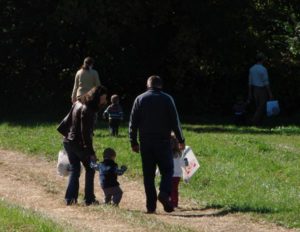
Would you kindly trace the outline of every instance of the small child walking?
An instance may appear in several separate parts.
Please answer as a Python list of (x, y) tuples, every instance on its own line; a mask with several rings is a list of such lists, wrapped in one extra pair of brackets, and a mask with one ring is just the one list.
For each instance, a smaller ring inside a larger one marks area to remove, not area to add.
[(123, 192), (118, 181), (117, 180), (117, 176), (119, 175), (123, 175), (127, 168), (126, 166), (121, 166), (121, 168), (118, 168), (118, 164), (116, 162), (115, 164), (116, 153), (114, 149), (110, 148), (106, 148), (103, 153), (103, 161), (98, 164), (96, 163), (91, 163), (91, 167), (99, 171), (99, 175), (100, 185), (103, 191), (105, 196), (104, 201), (105, 204), (111, 204), (111, 203), (116, 206), (118, 206), (122, 198)]
[(171, 201), (173, 205), (174, 209), (176, 207), (177, 209), (178, 205), (178, 200), (179, 194), (178, 190), (179, 184), (183, 174), (182, 169), (183, 167), (188, 166), (188, 160), (182, 157), (182, 153), (179, 149), (179, 143), (175, 135), (172, 132), (171, 137), (171, 145), (173, 154), (174, 172), (173, 170), (172, 184)]
[(247, 103), (244, 101), (242, 96), (237, 96), (237, 98), (235, 104), (233, 106), (234, 118), (234, 122), (237, 126), (241, 126), (246, 124), (246, 111)]
[(112, 136), (118, 136), (118, 130), (120, 123), (123, 119), (123, 113), (122, 108), (119, 103), (119, 96), (115, 94), (111, 96), (111, 102), (112, 104), (107, 107), (103, 114), (103, 118), (109, 120), (109, 128)]

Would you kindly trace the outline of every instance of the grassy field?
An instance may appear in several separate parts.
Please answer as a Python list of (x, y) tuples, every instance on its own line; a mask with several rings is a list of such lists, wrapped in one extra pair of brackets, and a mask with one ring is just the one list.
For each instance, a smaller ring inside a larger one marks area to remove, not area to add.
[(29, 232), (27, 231), (34, 232), (60, 232), (64, 231), (61, 225), (57, 225), (53, 222), (34, 212), (19, 207), (13, 206), (1, 200), (0, 201), (0, 231), (13, 232)]
[[(201, 163), (201, 167), (189, 184), (182, 183), (180, 187), (181, 196), (191, 199), (201, 207), (223, 208), (225, 213), (240, 212), (249, 213), (257, 217), (261, 217), (288, 227), (300, 227), (300, 182), (299, 178), (300, 154), (300, 128), (295, 126), (289, 126), (263, 129), (251, 127), (242, 127), (215, 125), (190, 125), (184, 124), (184, 132), (187, 145), (191, 146)], [(36, 123), (0, 123), (0, 147), (5, 149), (18, 150), (30, 154), (46, 156), (50, 159), (56, 159), (58, 150), (62, 148), (60, 135), (55, 130), (56, 124)], [(122, 126), (119, 138), (111, 138), (105, 125), (101, 123), (95, 132), (95, 146), (99, 159), (104, 148), (113, 147), (117, 152), (117, 162), (128, 166), (129, 170), (127, 174), (133, 178), (141, 178), (140, 156), (131, 152), (127, 136), (127, 125)]]

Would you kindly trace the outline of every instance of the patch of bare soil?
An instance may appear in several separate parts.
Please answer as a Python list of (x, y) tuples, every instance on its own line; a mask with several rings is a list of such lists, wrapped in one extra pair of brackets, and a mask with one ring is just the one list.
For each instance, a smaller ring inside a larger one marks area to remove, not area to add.
[[(36, 157), (32, 157), (16, 152), (4, 150), (0, 150), (0, 198), (23, 207), (35, 210), (63, 224), (69, 225), (79, 231), (151, 231), (151, 229), (143, 227), (141, 224), (134, 225), (118, 218), (114, 215), (100, 210), (94, 210), (99, 206), (94, 206), (86, 207), (79, 204), (78, 206), (65, 206), (63, 199), (67, 182), (67, 178), (62, 178), (56, 174), (56, 162), (50, 162), (42, 158)], [(279, 232), (285, 232), (300, 231), (283, 228), (263, 221), (259, 222), (252, 220), (249, 216), (241, 214), (223, 214), (223, 210), (205, 209), (198, 209), (194, 207), (192, 202), (186, 200), (182, 202), (182, 209), (176, 211), (170, 214), (164, 213), (159, 203), (157, 215), (150, 215), (146, 217), (152, 217), (167, 224), (180, 225), (194, 231), (221, 232), (241, 231), (266, 232), (270, 231)], [(129, 180), (126, 176), (120, 178), (121, 187), (125, 193), (119, 207), (129, 211), (145, 211), (145, 197), (143, 187), (141, 182)], [(96, 176), (95, 181), (95, 191), (97, 199), (102, 200), (103, 196)], [(83, 178), (81, 177), (81, 192), (82, 194)]]

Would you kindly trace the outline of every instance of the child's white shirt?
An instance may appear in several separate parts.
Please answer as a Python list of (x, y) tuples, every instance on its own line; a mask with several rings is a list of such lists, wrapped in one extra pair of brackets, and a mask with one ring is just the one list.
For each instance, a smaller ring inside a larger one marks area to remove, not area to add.
[(173, 173), (173, 177), (182, 177), (183, 172), (182, 171), (182, 167), (185, 167), (185, 163), (182, 157), (180, 156), (176, 157), (178, 158), (173, 158), (174, 169)]

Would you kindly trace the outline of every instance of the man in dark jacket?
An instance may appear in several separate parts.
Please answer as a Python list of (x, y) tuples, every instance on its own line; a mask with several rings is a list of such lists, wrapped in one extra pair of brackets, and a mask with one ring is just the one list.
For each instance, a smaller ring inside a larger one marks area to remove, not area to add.
[[(180, 124), (178, 115), (174, 101), (172, 97), (162, 91), (162, 79), (158, 76), (150, 76), (147, 81), (147, 86), (148, 90), (136, 98), (133, 105), (130, 117), (129, 130), (130, 139), (132, 150), (137, 153), (141, 151), (143, 173), (144, 179), (144, 184), (146, 195), (146, 205), (148, 213), (155, 213), (157, 199), (162, 203), (166, 212), (173, 212), (173, 206), (170, 200), (170, 196), (172, 187), (173, 163), (173, 159), (170, 142), (170, 136), (172, 131), (174, 132), (179, 142), (179, 147), (181, 150), (185, 148), (185, 143)], [(157, 197), (155, 185), (155, 175), (156, 167), (157, 165), (161, 174), (160, 192)], [(140, 146), (137, 140), (137, 132), (139, 134)]]

